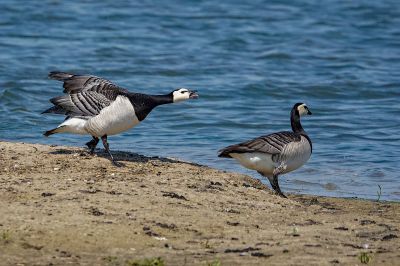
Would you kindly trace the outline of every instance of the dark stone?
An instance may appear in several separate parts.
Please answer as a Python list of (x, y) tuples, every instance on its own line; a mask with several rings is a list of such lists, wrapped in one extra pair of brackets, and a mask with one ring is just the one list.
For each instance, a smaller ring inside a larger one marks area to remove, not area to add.
[(382, 239), (382, 241), (385, 241), (390, 240), (396, 238), (398, 238), (398, 236), (393, 234), (391, 234), (384, 236)]
[(225, 209), (225, 212), (237, 214), (240, 214), (240, 211), (233, 209)]
[(323, 223), (319, 222), (318, 222), (311, 219), (307, 219), (304, 223), (300, 224), (297, 224), (301, 226), (310, 225), (319, 225)]
[(89, 213), (95, 216), (100, 216), (105, 214), (98, 209), (99, 208), (94, 207), (90, 207), (89, 209)]
[(156, 237), (160, 237), (160, 235), (154, 232), (149, 228), (151, 227), (144, 226), (143, 229), (144, 233), (149, 236)]
[(360, 225), (363, 225), (376, 224), (376, 222), (372, 220), (361, 220), (360, 223)]
[(303, 246), (308, 247), (320, 247), (323, 245), (319, 244), (306, 244)]
[(362, 249), (364, 248), (358, 245), (345, 243), (344, 245), (343, 243), (343, 246), (348, 247), (350, 247), (358, 249)]
[(248, 248), (238, 249), (227, 249), (223, 252), (226, 253), (240, 253), (245, 252), (256, 251), (260, 250), (260, 248), (246, 247)]
[(267, 258), (273, 256), (272, 254), (266, 254), (262, 252), (255, 252), (251, 253), (251, 256), (258, 257), (262, 257)]
[(346, 227), (342, 226), (338, 227), (336, 227), (333, 229), (338, 230), (348, 231), (349, 229)]
[(55, 195), (55, 193), (45, 192), (44, 192), (40, 195), (43, 197), (49, 197)]
[(176, 225), (172, 223), (172, 224), (161, 223), (157, 222), (156, 225), (162, 228), (170, 229), (172, 230), (177, 228), (177, 227)]
[(37, 246), (30, 244), (26, 242), (21, 244), (24, 249), (34, 249), (39, 251), (40, 250), (45, 246)]
[(188, 201), (185, 197), (174, 192), (170, 192), (160, 191), (162, 192), (164, 197), (176, 198), (177, 199)]
[(253, 187), (251, 185), (247, 183), (243, 183), (242, 186), (247, 187)]
[(72, 255), (72, 254), (66, 251), (60, 251), (60, 257), (71, 257)]

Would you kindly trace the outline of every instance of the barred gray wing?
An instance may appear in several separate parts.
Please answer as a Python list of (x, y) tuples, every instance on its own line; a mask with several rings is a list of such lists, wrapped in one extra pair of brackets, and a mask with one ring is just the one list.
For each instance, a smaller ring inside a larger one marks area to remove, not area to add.
[(300, 136), (291, 132), (279, 132), (263, 136), (241, 143), (234, 145), (229, 146), (221, 150), (220, 157), (224, 157), (231, 153), (241, 153), (258, 152), (270, 154), (279, 154), (283, 150), (285, 146), (291, 142), (296, 142), (301, 140)]
[(108, 99), (112, 101), (116, 99), (116, 97), (122, 93), (126, 93), (128, 91), (114, 84), (110, 81), (99, 77), (88, 75), (76, 75), (68, 73), (55, 71), (49, 73), (49, 78), (61, 81), (63, 82), (64, 93), (72, 94), (80, 92), (89, 91), (96, 92), (103, 95)]
[(111, 101), (104, 95), (94, 91), (83, 91), (79, 92), (52, 98), (50, 101), (54, 104), (57, 109), (59, 114), (61, 113), (70, 116), (95, 116), (99, 114), (102, 109), (110, 105)]

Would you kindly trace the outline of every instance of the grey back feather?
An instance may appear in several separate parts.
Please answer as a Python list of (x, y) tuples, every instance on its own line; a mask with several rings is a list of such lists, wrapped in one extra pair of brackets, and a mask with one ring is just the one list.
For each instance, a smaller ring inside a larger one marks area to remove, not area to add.
[(279, 132), (263, 136), (241, 143), (229, 146), (221, 150), (220, 151), (219, 157), (230, 157), (229, 154), (232, 153), (239, 153), (258, 152), (270, 154), (278, 154), (282, 152), (286, 145), (292, 142), (298, 142), (301, 140), (301, 136), (292, 132)]

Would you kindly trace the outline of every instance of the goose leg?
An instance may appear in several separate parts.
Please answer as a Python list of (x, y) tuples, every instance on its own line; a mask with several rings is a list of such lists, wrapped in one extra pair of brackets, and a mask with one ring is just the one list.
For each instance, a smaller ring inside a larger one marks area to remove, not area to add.
[(278, 176), (276, 175), (275, 175), (271, 178), (273, 179), (269, 179), (270, 182), (272, 187), (278, 195), (284, 198), (286, 198), (288, 197), (284, 195), (281, 190), (279, 186), (278, 180)]
[(107, 135), (105, 135), (101, 137), (103, 144), (104, 147), (106, 151), (109, 155), (111, 158), (112, 163), (116, 166), (118, 166), (118, 165), (114, 159), (113, 156), (110, 151), (109, 146), (107, 139)]
[(280, 189), (278, 181), (278, 174), (275, 174), (275, 170), (272, 178), (265, 175), (261, 172), (257, 172), (260, 174), (265, 177), (267, 177), (270, 182), (271, 186), (278, 195), (284, 198), (286, 198), (288, 197), (284, 195)]
[(278, 195), (284, 198), (288, 198), (282, 192), (279, 186), (278, 179), (278, 175), (282, 173), (286, 169), (287, 165), (283, 162), (282, 161), (278, 167), (274, 169), (273, 174), (273, 176), (271, 180), (269, 177), (269, 180), (273, 189), (275, 190)]
[(92, 136), (93, 138), (92, 140), (86, 143), (86, 144), (90, 150), (90, 154), (93, 155), (94, 153), (94, 151), (99, 141), (99, 138), (98, 138), (94, 136)]

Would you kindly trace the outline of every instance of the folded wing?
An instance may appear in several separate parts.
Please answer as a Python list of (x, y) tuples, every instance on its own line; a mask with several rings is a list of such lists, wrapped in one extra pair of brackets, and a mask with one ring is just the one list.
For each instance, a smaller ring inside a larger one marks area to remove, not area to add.
[(292, 142), (300, 141), (301, 137), (291, 132), (280, 132), (274, 133), (269, 135), (261, 136), (257, 138), (241, 143), (229, 146), (219, 151), (220, 152), (219, 157), (231, 157), (229, 153), (242, 153), (257, 152), (269, 154), (280, 154), (286, 145)]

